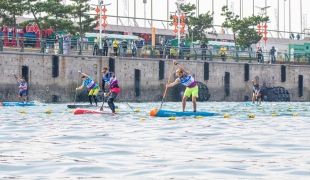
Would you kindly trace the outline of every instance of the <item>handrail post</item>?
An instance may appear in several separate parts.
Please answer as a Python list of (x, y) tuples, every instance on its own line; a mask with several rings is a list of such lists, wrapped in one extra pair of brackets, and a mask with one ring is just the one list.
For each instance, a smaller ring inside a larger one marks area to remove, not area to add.
[(81, 42), (78, 38), (77, 40), (77, 44), (79, 48), (79, 50), (78, 55), (82, 55), (82, 49)]
[(0, 52), (3, 52), (3, 41), (1, 36), (0, 41)]
[(233, 51), (236, 53), (236, 58), (235, 62), (239, 62), (239, 55), (237, 51)]
[(40, 53), (43, 53), (44, 55), (44, 50), (45, 46), (44, 41), (43, 39), (40, 39), (40, 49), (41, 47)]
[(21, 41), (22, 44), (20, 52), (24, 52), (24, 38), (22, 38)]
[(212, 52), (211, 50), (207, 49), (208, 50), (210, 54), (210, 58), (209, 61), (213, 61), (213, 57)]
[(249, 53), (248, 51), (249, 55), (249, 59), (250, 57), (249, 63), (251, 63), (252, 59), (250, 51)]
[(194, 60), (197, 60), (197, 55), (198, 57), (196, 49), (194, 48), (193, 47), (194, 54), (195, 52)]
[(63, 55), (63, 39), (61, 38), (57, 40), (59, 40), (58, 44), (59, 42), (59, 53), (57, 54)]

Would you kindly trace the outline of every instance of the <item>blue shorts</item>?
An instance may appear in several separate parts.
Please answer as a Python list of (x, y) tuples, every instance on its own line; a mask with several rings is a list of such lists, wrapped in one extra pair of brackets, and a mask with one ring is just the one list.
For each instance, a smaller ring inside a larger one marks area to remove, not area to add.
[(20, 97), (24, 96), (28, 96), (27, 95), (26, 91), (20, 90), (19, 91), (19, 95)]

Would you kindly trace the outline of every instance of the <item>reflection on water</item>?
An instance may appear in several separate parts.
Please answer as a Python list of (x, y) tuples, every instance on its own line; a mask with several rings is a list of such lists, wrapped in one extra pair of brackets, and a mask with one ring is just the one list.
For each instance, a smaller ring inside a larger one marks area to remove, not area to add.
[[(192, 117), (177, 117), (175, 121), (171, 121), (166, 118), (149, 117), (148, 113), (153, 108), (158, 108), (159, 103), (129, 103), (135, 109), (139, 109), (140, 113), (132, 112), (132, 109), (125, 104), (120, 104), (120, 114), (114, 116), (104, 115), (79, 115), (75, 116), (66, 108), (66, 104), (35, 107), (0, 107), (0, 178), (30, 179), (37, 178), (106, 178), (110, 179), (125, 177), (133, 179), (147, 178), (164, 179), (174, 178), (178, 179), (191, 178), (204, 179), (208, 178), (277, 179), (298, 177), (304, 179), (310, 175), (310, 143), (309, 137), (310, 133), (309, 114), (310, 103), (267, 103), (262, 106), (247, 106), (242, 103), (211, 102), (197, 103), (200, 110), (211, 111), (211, 109), (220, 113), (218, 117), (204, 117), (200, 119)], [(180, 110), (181, 103), (164, 103), (163, 109)], [(229, 114), (230, 118), (223, 118), (223, 114)], [(254, 114), (255, 118), (248, 118), (249, 114)], [(44, 113), (49, 109), (53, 112), (50, 114)], [(188, 110), (192, 110), (190, 104), (188, 102)], [(25, 114), (20, 114), (21, 110), (25, 110)], [(276, 118), (270, 115), (277, 114)]]

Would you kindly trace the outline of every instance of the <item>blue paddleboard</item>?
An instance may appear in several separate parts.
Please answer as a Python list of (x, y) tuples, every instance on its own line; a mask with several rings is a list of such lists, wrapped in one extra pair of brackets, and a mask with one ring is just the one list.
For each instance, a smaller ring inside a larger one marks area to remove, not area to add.
[(169, 117), (174, 116), (172, 117), (181, 116), (214, 116), (219, 114), (215, 112), (204, 112), (196, 111), (198, 112), (188, 111), (182, 112), (166, 110), (160, 109), (155, 116), (160, 117)]
[(39, 104), (36, 104), (32, 102), (24, 103), (26, 104), (19, 102), (2, 102), (0, 103), (4, 106), (39, 106)]

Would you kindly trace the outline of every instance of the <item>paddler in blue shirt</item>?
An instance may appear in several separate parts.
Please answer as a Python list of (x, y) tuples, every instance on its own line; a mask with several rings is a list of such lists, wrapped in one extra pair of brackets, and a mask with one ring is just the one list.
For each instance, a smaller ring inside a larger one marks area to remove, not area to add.
[[(103, 75), (102, 80), (109, 85), (110, 88), (109, 93), (104, 92), (104, 97), (108, 98), (107, 99), (108, 104), (113, 114), (114, 112), (115, 114), (115, 107), (114, 102), (117, 96), (120, 92), (120, 89), (118, 85), (118, 81), (114, 73), (109, 71), (108, 67), (103, 67), (102, 69), (102, 73)], [(99, 110), (103, 110), (102, 108)]]
[(24, 104), (26, 101), (27, 91), (28, 85), (25, 79), (25, 77), (19, 78), (15, 73), (14, 76), (19, 83), (19, 91), (18, 95), (19, 93), (18, 99), (21, 103), (22, 101), (22, 97), (24, 97)]
[(252, 103), (254, 103), (254, 100), (257, 99), (259, 100), (259, 104), (261, 104), (261, 88), (258, 83), (254, 83), (254, 80), (252, 80), (253, 86), (253, 92), (252, 99)]
[(178, 64), (176, 60), (173, 61), (173, 63), (179, 68), (176, 70), (176, 74), (178, 77), (174, 82), (166, 85), (168, 87), (172, 87), (180, 83), (186, 86), (186, 91), (185, 89), (184, 95), (182, 101), (182, 107), (183, 113), (185, 110), (186, 102), (187, 98), (191, 96), (192, 94), (192, 100), (194, 112), (196, 112), (197, 105), (196, 103), (196, 99), (198, 96), (198, 91), (197, 80), (196, 82), (192, 76), (191, 76), (189, 71), (185, 69), (179, 64)]
[(81, 79), (82, 77), (83, 82), (81, 86), (75, 89), (77, 90), (81, 90), (84, 86), (88, 88), (89, 90), (89, 96), (88, 94), (90, 104), (92, 105), (92, 100), (91, 98), (92, 96), (95, 102), (96, 106), (99, 106), (97, 105), (97, 101), (96, 97), (99, 91), (99, 87), (98, 84), (97, 84), (86, 74), (81, 72), (81, 71), (77, 71), (82, 75)]

